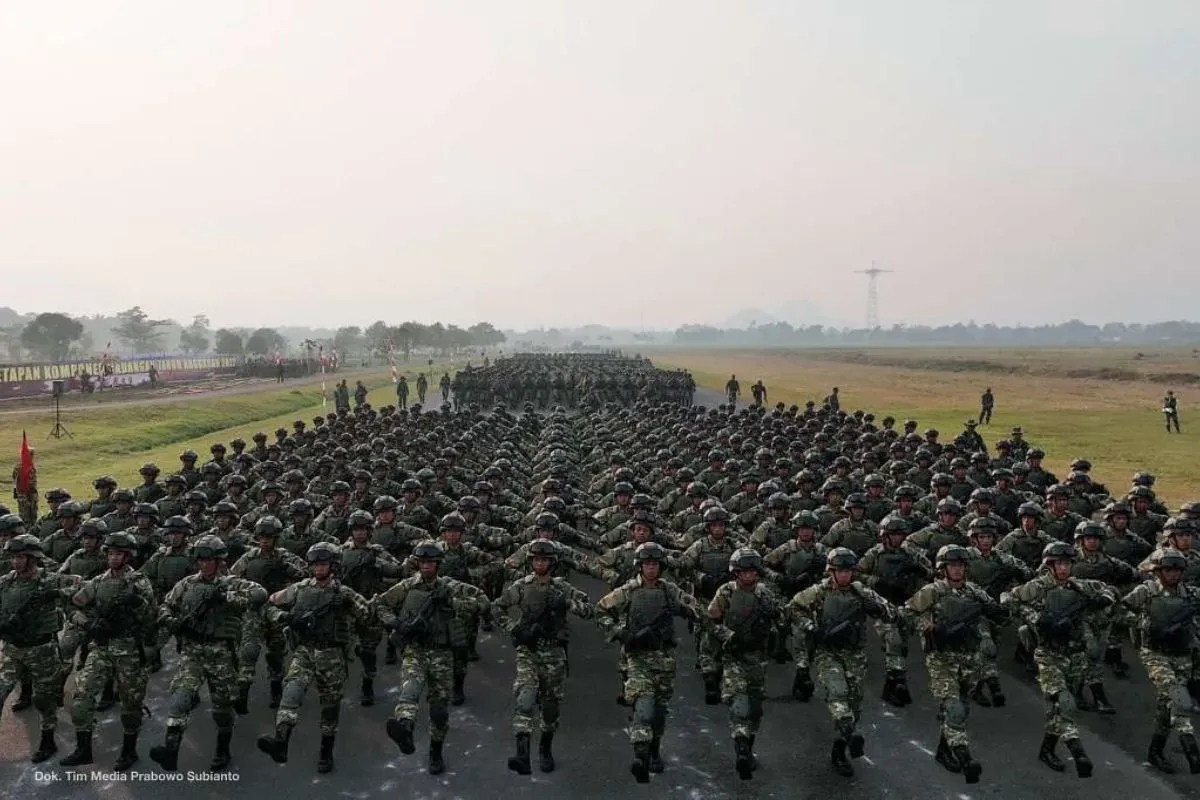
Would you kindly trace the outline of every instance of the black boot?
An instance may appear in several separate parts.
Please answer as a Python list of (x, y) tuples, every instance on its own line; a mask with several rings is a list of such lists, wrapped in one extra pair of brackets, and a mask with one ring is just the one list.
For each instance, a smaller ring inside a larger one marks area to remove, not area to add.
[(1116, 713), (1116, 709), (1108, 701), (1105, 690), (1102, 683), (1097, 682), (1091, 685), (1091, 692), (1097, 712), (1104, 715), (1112, 715)]
[(852, 765), (846, 754), (846, 743), (844, 739), (839, 738), (834, 741), (831, 753), (831, 762), (836, 772), (845, 777), (853, 776), (854, 770)]
[(758, 768), (758, 764), (757, 759), (754, 753), (754, 748), (756, 740), (756, 736), (752, 734), (749, 738), (750, 750), (750, 762), (752, 771), (756, 771)]
[(42, 730), (38, 748), (31, 756), (31, 762), (37, 764), (45, 761), (58, 751), (55, 739), (55, 732), (52, 730)]
[(751, 749), (750, 743), (748, 737), (738, 737), (734, 739), (735, 751), (735, 767), (740, 779), (745, 780), (750, 780), (753, 776)]
[(991, 700), (984, 692), (985, 683), (980, 681), (975, 683), (974, 687), (969, 692), (969, 698), (982, 707), (990, 707), (993, 705)]
[(716, 673), (703, 673), (704, 691), (704, 701), (706, 705), (718, 705), (720, 702), (720, 676)]
[(883, 691), (883, 699), (894, 706), (903, 707), (911, 702), (911, 695), (907, 686), (905, 673), (901, 671), (888, 671)]
[(365, 707), (373, 706), (375, 702), (373, 679), (365, 676), (361, 679), (361, 705)]
[(1179, 741), (1189, 765), (1190, 774), (1200, 774), (1200, 748), (1197, 744), (1196, 737), (1192, 734), (1183, 734), (1179, 736)]
[(96, 706), (96, 711), (103, 712), (110, 710), (116, 703), (116, 697), (114, 681), (109, 680), (104, 687), (99, 701)]
[(11, 707), (13, 712), (20, 712), (26, 710), (33, 706), (32, 693), (32, 680), (21, 681), (20, 688), (20, 693), (18, 698)]
[(86, 732), (76, 732), (76, 738), (77, 742), (75, 750), (61, 761), (60, 764), (65, 767), (87, 765), (94, 763), (92, 751), (92, 731)]
[(151, 759), (158, 764), (166, 771), (176, 771), (178, 767), (178, 755), (182, 738), (182, 731), (175, 727), (168, 727), (163, 746), (152, 746), (149, 753)]
[(1122, 656), (1121, 647), (1108, 647), (1105, 652), (1104, 663), (1112, 668), (1115, 677), (1119, 679), (1128, 679), (1129, 673), (1129, 664), (1123, 660)]
[(282, 695), (282, 680), (270, 680), (270, 699), (269, 708), (274, 710), (279, 708)]
[(638, 783), (648, 783), (650, 778), (649, 761), (649, 743), (645, 742), (641, 742), (633, 744), (634, 758), (629, 769)]
[(539, 769), (544, 773), (549, 773), (554, 771), (556, 764), (552, 751), (552, 746), (554, 734), (551, 732), (542, 731), (539, 742)]
[(398, 747), (402, 754), (409, 755), (415, 753), (415, 745), (413, 739), (413, 731), (414, 725), (412, 720), (404, 719), (389, 718), (386, 723), (386, 731), (388, 736)]
[(478, 662), (480, 659), (475, 640), (468, 643), (467, 654), (467, 660), (471, 662)]
[(793, 698), (801, 702), (808, 702), (812, 697), (814, 693), (815, 687), (808, 669), (797, 669), (794, 676), (792, 687), (792, 694)]
[(961, 772), (961, 766), (951, 750), (945, 738), (943, 733), (939, 740), (934, 760), (948, 771), (956, 774)]
[(973, 759), (966, 745), (958, 745), (952, 748), (952, 751), (961, 768), (967, 784), (973, 784), (978, 783), (982, 770), (981, 765)]
[(1163, 734), (1154, 734), (1152, 738), (1148, 753), (1147, 760), (1149, 764), (1165, 774), (1173, 774), (1177, 771), (1174, 766), (1167, 757), (1164, 751), (1167, 739), (1167, 735)]
[(444, 742), (430, 740), (428, 771), (430, 775), (439, 775), (445, 772), (446, 767), (443, 756), (443, 748)]
[(998, 677), (994, 676), (986, 679), (985, 682), (990, 693), (992, 705), (996, 707), (1002, 707), (1006, 705), (1006, 697), (1003, 691)]
[(516, 735), (516, 755), (509, 758), (507, 763), (509, 769), (521, 775), (531, 775), (532, 769), (530, 756), (531, 738), (531, 734), (527, 733), (521, 733)]
[(1056, 749), (1058, 743), (1059, 737), (1049, 734), (1045, 734), (1042, 741), (1038, 756), (1039, 760), (1055, 771), (1060, 772), (1065, 771), (1065, 764), (1057, 754)]
[(326, 774), (334, 770), (334, 761), (333, 752), (335, 741), (335, 735), (323, 735), (321, 738), (319, 756), (317, 764), (317, 773)]
[(1083, 748), (1081, 741), (1077, 738), (1067, 739), (1065, 743), (1075, 763), (1078, 778), (1086, 778), (1091, 776), (1093, 771), (1093, 763), (1087, 755)]
[(233, 707), (236, 713), (240, 715), (245, 715), (249, 713), (248, 704), (248, 696), (251, 688), (251, 684), (246, 682), (240, 682), (238, 685), (238, 692), (233, 702)]
[(227, 768), (231, 761), (231, 756), (230, 747), (232, 736), (232, 730), (226, 730), (222, 731), (218, 731), (216, 747), (213, 758), (210, 762), (210, 770), (214, 772), (218, 772)]
[(114, 771), (123, 772), (137, 762), (139, 758), (136, 747), (138, 738), (138, 733), (124, 733), (122, 741), (122, 747), (118, 757), (113, 767)]
[(453, 687), (451, 703), (455, 706), (462, 706), (465, 702), (464, 686), (465, 682), (465, 674), (454, 676), (453, 683)]
[(396, 646), (390, 641), (386, 642), (385, 663), (389, 665), (397, 664), (398, 658)]
[(859, 732), (855, 731), (846, 740), (850, 757), (853, 759), (861, 758), (865, 752), (865, 741), (863, 736)]
[(292, 726), (282, 725), (277, 727), (274, 736), (260, 736), (257, 740), (257, 745), (260, 750), (270, 756), (275, 763), (283, 764), (288, 762), (288, 751), (292, 730)]
[(657, 735), (652, 738), (649, 747), (649, 756), (648, 761), (650, 773), (661, 774), (664, 770), (665, 766), (661, 756), (661, 735)]

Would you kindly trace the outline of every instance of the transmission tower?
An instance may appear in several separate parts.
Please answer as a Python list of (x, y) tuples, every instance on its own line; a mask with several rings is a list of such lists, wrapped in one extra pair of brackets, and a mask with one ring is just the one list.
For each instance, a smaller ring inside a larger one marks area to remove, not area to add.
[(877, 279), (879, 274), (894, 272), (891, 270), (877, 269), (874, 260), (870, 269), (864, 270), (856, 270), (855, 273), (866, 274), (869, 279), (868, 283), (866, 321), (868, 330), (873, 330), (879, 326), (879, 310), (877, 286)]

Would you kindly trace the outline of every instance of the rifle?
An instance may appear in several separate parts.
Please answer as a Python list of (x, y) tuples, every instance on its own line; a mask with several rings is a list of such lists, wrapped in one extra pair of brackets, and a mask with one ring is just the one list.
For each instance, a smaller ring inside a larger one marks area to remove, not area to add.
[(84, 626), (85, 631), (90, 639), (102, 645), (122, 631), (121, 619), (127, 613), (131, 612), (142, 605), (143, 599), (132, 589), (132, 585), (127, 583), (127, 588), (125, 592), (109, 603), (103, 605), (97, 604), (94, 614)]
[(288, 626), (291, 633), (302, 640), (311, 636), (316, 629), (317, 624), (324, 615), (333, 609), (335, 603), (341, 601), (341, 592), (335, 589), (326, 590), (328, 597), (320, 604), (297, 616), (288, 618)]
[(406, 643), (421, 644), (427, 644), (433, 632), (432, 627), (432, 613), (439, 604), (444, 604), (447, 599), (441, 587), (428, 592), (426, 598), (417, 609), (397, 621), (391, 640), (398, 650), (402, 650)]
[(566, 609), (568, 605), (566, 596), (560, 592), (547, 593), (543, 608), (536, 619), (528, 622), (523, 621), (516, 626), (513, 631), (513, 639), (515, 644), (532, 648), (541, 640), (553, 637), (556, 633), (555, 618)]
[(21, 603), (0, 618), (0, 638), (15, 637), (24, 627), (25, 615), (35, 603), (43, 599), (52, 597), (57, 593), (49, 587), (42, 586), (27, 595)]
[(175, 626), (177, 637), (177, 653), (179, 649), (178, 635), (196, 639), (195, 625), (203, 616), (216, 606), (225, 601), (224, 584), (213, 583), (208, 587), (206, 595), (200, 603), (185, 615), (177, 619)]
[(669, 635), (664, 636), (663, 625), (671, 620), (675, 610), (668, 608), (648, 624), (640, 628), (631, 635), (626, 645), (627, 649), (637, 651), (658, 649), (664, 646), (671, 639)]

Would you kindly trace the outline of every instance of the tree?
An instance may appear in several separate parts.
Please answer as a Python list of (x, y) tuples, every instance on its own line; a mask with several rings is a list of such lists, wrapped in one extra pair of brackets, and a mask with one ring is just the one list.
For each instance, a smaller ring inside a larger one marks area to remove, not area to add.
[(208, 329), (209, 325), (209, 318), (202, 314), (195, 316), (191, 324), (182, 330), (180, 336), (180, 349), (186, 354), (198, 354), (207, 351), (209, 347)]
[(0, 326), (0, 345), (7, 353), (7, 359), (11, 362), (17, 362), (21, 360), (22, 350), (21, 339), (21, 335), (26, 325), (22, 323), (15, 323), (10, 325)]
[(269, 328), (260, 328), (253, 331), (245, 343), (245, 350), (252, 354), (265, 356), (274, 353), (277, 347), (281, 352), (287, 342), (276, 330)]
[(490, 322), (480, 322), (468, 328), (468, 333), (471, 335), (473, 344), (486, 347), (500, 344), (506, 342), (506, 336), (495, 328)]
[(333, 341), (333, 345), (344, 357), (359, 350), (362, 344), (363, 337), (361, 328), (357, 326), (348, 326), (337, 329)]
[(135, 306), (117, 314), (118, 322), (113, 328), (113, 334), (120, 340), (126, 342), (135, 353), (145, 353), (150, 351), (158, 344), (163, 332), (159, 328), (172, 324), (171, 320), (158, 320), (152, 319), (139, 306)]
[(370, 325), (363, 333), (365, 343), (369, 353), (377, 355), (386, 355), (390, 333), (390, 330), (387, 324), (380, 319)]
[(216, 352), (221, 354), (242, 355), (245, 351), (245, 347), (242, 336), (236, 332), (225, 328), (216, 330), (214, 348)]
[(83, 325), (79, 321), (58, 313), (41, 313), (27, 324), (20, 334), (21, 345), (37, 357), (50, 361), (61, 361), (67, 358), (72, 343), (80, 339), (83, 333)]

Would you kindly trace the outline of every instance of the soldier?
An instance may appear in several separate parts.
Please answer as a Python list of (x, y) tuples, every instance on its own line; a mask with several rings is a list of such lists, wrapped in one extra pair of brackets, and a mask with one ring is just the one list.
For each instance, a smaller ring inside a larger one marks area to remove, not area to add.
[(937, 504), (937, 516), (934, 524), (909, 536), (905, 542), (905, 546), (922, 551), (928, 561), (932, 562), (940, 548), (948, 544), (956, 544), (967, 548), (971, 544), (964, 531), (958, 527), (958, 522), (964, 513), (960, 503), (952, 497), (946, 497)]
[(59, 505), (55, 512), (56, 518), (60, 528), (42, 539), (44, 551), (48, 557), (57, 563), (61, 563), (80, 546), (79, 535), (80, 526), (82, 522), (83, 512), (81, 504), (74, 501), (65, 501)]
[(146, 463), (139, 470), (143, 483), (134, 490), (136, 502), (154, 504), (166, 495), (166, 490), (157, 480), (161, 470), (152, 463)]
[(74, 594), (80, 583), (78, 576), (51, 574), (40, 566), (43, 556), (42, 545), (35, 536), (21, 532), (4, 543), (4, 553), (11, 561), (12, 571), (0, 577), (0, 640), (4, 645), (0, 652), (0, 714), (8, 696), (18, 684), (31, 686), (32, 702), (39, 712), (41, 736), (38, 747), (31, 755), (32, 763), (41, 763), (57, 752), (55, 733), (58, 707), (61, 694), (61, 665), (56, 640), (59, 623), (58, 601)]
[(980, 648), (984, 638), (983, 617), (998, 623), (1007, 620), (1007, 613), (984, 589), (967, 580), (967, 567), (974, 557), (969, 549), (956, 545), (946, 545), (939, 550), (936, 563), (937, 579), (918, 590), (908, 601), (907, 608), (920, 616), (919, 626), (923, 634), (931, 691), (940, 703), (939, 715), (942, 728), (935, 757), (936, 761), (952, 773), (963, 773), (967, 784), (977, 783), (983, 770), (970, 753), (966, 727), (969, 710), (964, 698), (975, 686), (981, 669)]
[(114, 680), (120, 697), (123, 744), (113, 770), (124, 771), (138, 761), (136, 745), (141, 723), (148, 675), (145, 669), (147, 650), (153, 647), (155, 640), (156, 605), (153, 588), (148, 578), (134, 571), (130, 564), (138, 546), (133, 537), (124, 532), (108, 534), (104, 546), (109, 566), (105, 572), (83, 584), (72, 598), (78, 616), (83, 611), (91, 613), (80, 621), (87, 628), (90, 648), (83, 670), (79, 673), (71, 715), (76, 734), (76, 749), (60, 762), (64, 766), (79, 766), (93, 763), (92, 736), (97, 696), (110, 679)]
[(980, 399), (980, 408), (979, 419), (981, 423), (985, 425), (989, 424), (993, 414), (995, 398), (992, 389), (989, 385), (985, 390)]
[(136, 522), (133, 511), (134, 505), (134, 493), (129, 489), (116, 489), (111, 496), (113, 508), (101, 518), (109, 532), (120, 532), (134, 526)]
[(1163, 400), (1162, 410), (1165, 418), (1166, 429), (1169, 434), (1173, 423), (1176, 433), (1180, 433), (1178, 411), (1178, 402), (1173, 390), (1168, 390), (1166, 395)]
[(418, 574), (401, 581), (373, 600), (374, 609), (384, 627), (395, 631), (401, 656), (401, 686), (397, 704), (386, 725), (387, 734), (405, 756), (414, 753), (413, 731), (422, 693), (427, 691), (430, 717), (429, 774), (439, 775), (445, 771), (444, 744), (449, 727), (449, 702), (454, 681), (455, 661), (453, 651), (467, 646), (467, 630), (462, 617), (484, 612), (488, 607), (486, 596), (476, 587), (438, 574), (445, 555), (444, 550), (431, 541), (414, 547), (413, 556), (418, 565)]
[[(517, 659), (512, 726), (516, 739), (516, 755), (508, 760), (508, 768), (523, 776), (532, 773), (530, 752), (534, 713), (540, 703), (542, 723), (539, 744), (539, 768), (546, 774), (556, 769), (552, 746), (565, 693), (564, 684), (567, 672), (567, 637), (566, 616), (569, 611), (584, 619), (590, 618), (594, 612), (587, 595), (562, 579), (551, 577), (551, 567), (560, 552), (550, 541), (542, 540), (530, 544), (532, 573), (510, 585), (494, 603), (492, 615), (512, 638)], [(511, 609), (517, 609), (520, 613), (510, 617)]]
[[(792, 517), (791, 523), (795, 530), (795, 537), (771, 551), (764, 558), (764, 565), (768, 571), (768, 575), (777, 588), (785, 603), (798, 593), (820, 580), (825, 572), (827, 549), (814, 539), (818, 522), (812, 511), (801, 511)], [(791, 695), (799, 701), (806, 702), (811, 699), (815, 689), (809, 669), (809, 648), (794, 641), (792, 650), (796, 664)], [(780, 625), (786, 625), (785, 619)]]
[(236, 647), (242, 624), (241, 613), (247, 606), (261, 606), (268, 599), (265, 589), (253, 582), (225, 574), (228, 552), (223, 541), (215, 535), (204, 535), (197, 540), (188, 553), (198, 570), (175, 583), (165, 595), (159, 611), (159, 627), (177, 639), (181, 661), (169, 688), (167, 728), (163, 745), (151, 747), (150, 757), (166, 771), (177, 771), (179, 750), (201, 687), (207, 682), (212, 704), (212, 717), (217, 730), (217, 743), (209, 768), (214, 771), (225, 770), (231, 759), (230, 746), (235, 718), (232, 702), (237, 689)]
[(752, 751), (763, 713), (765, 693), (767, 655), (771, 634), (781, 616), (781, 610), (773, 592), (760, 584), (759, 578), (765, 571), (761, 554), (750, 548), (740, 548), (729, 559), (729, 571), (735, 579), (718, 588), (707, 610), (712, 630), (711, 640), (721, 667), (721, 701), (730, 707), (730, 725), (735, 751), (735, 768), (741, 780), (750, 780), (757, 765)]
[(828, 578), (798, 593), (786, 607), (794, 619), (794, 638), (798, 648), (813, 647), (812, 664), (816, 671), (816, 682), (823, 687), (837, 734), (831, 752), (831, 762), (838, 773), (846, 777), (853, 776), (852, 759), (864, 755), (864, 739), (858, 729), (863, 695), (862, 685), (867, 667), (865, 648), (865, 620), (867, 616), (886, 621), (895, 621), (898, 611), (877, 593), (853, 579), (859, 559), (851, 549), (837, 548), (829, 552), (827, 559)]
[(260, 736), (257, 741), (258, 748), (278, 763), (287, 763), (289, 742), (305, 695), (314, 682), (319, 695), (321, 740), (317, 769), (318, 773), (330, 773), (334, 766), (333, 751), (338, 724), (343, 687), (347, 677), (350, 645), (354, 626), (366, 623), (372, 617), (372, 609), (362, 597), (334, 577), (334, 570), (340, 559), (340, 552), (336, 545), (320, 541), (311, 547), (306, 556), (312, 576), (272, 594), (268, 599), (271, 615), (279, 625), (286, 625), (293, 642), (292, 657), (285, 680), (273, 736)]
[[(997, 532), (989, 517), (973, 521), (969, 535), (973, 548), (967, 570), (967, 579), (988, 593), (991, 598), (998, 602), (1002, 593), (1014, 585), (1028, 581), (1033, 573), (1024, 563), (1013, 556), (995, 549)], [(980, 667), (976, 683), (969, 695), (978, 705), (1002, 707), (1007, 703), (999, 679), (997, 641), (1000, 633), (990, 620), (983, 620), (980, 630)]]
[[(370, 602), (376, 594), (402, 576), (402, 566), (383, 546), (369, 542), (375, 522), (369, 512), (359, 510), (352, 513), (349, 519), (350, 537), (341, 548), (340, 573), (342, 582)], [(361, 706), (373, 706), (375, 701), (374, 682), (377, 672), (377, 651), (384, 632), (373, 614), (368, 620), (359, 624), (356, 630), (356, 653), (362, 665), (361, 690)]]
[[(157, 550), (140, 570), (151, 581), (158, 603), (161, 605), (169, 591), (186, 576), (195, 572), (196, 562), (189, 549), (189, 540), (193, 532), (190, 522), (184, 516), (172, 516), (166, 520), (164, 527), (167, 543)], [(153, 674), (162, 669), (161, 648), (165, 643), (164, 639), (153, 650), (148, 667)]]
[(1177, 735), (1192, 774), (1200, 774), (1200, 752), (1189, 715), (1192, 705), (1188, 695), (1194, 667), (1195, 616), (1200, 598), (1200, 589), (1182, 583), (1183, 572), (1188, 565), (1187, 559), (1173, 549), (1155, 551), (1152, 557), (1154, 580), (1140, 584), (1120, 601), (1123, 606), (1137, 614), (1135, 630), (1140, 641), (1139, 653), (1155, 692), (1156, 710), (1148, 760), (1150, 764), (1164, 773), (1172, 774), (1176, 771), (1164, 751), (1168, 736), (1173, 730)]
[[(715, 595), (717, 588), (730, 580), (729, 559), (739, 547), (726, 536), (725, 524), (719, 507), (713, 507), (704, 511), (706, 535), (692, 543), (677, 560), (680, 571), (693, 576), (693, 593), (698, 601), (710, 601)], [(703, 631), (696, 636), (697, 664), (703, 676), (705, 704), (715, 705), (720, 702), (721, 681), (720, 662), (713, 657), (714, 649), (706, 639)]]
[(623, 694), (634, 709), (630, 735), (634, 756), (630, 769), (638, 783), (647, 783), (651, 772), (662, 773), (661, 745), (676, 673), (674, 617), (681, 616), (703, 626), (708, 625), (701, 617), (696, 599), (675, 584), (659, 577), (667, 558), (666, 551), (653, 541), (639, 546), (635, 554), (638, 576), (604, 596), (596, 605), (598, 626), (614, 641), (619, 641), (627, 660), (628, 676)]
[[(34, 527), (38, 519), (38, 507), (37, 473), (35, 465), (30, 467), (22, 492), (21, 468), (19, 464), (12, 469), (13, 497), (17, 502), (17, 514), (27, 526)], [(28, 447), (31, 460), (35, 454), (35, 448)]]
[(1018, 528), (1004, 536), (996, 546), (998, 552), (1010, 554), (1022, 562), (1031, 570), (1038, 568), (1046, 545), (1054, 541), (1049, 535), (1040, 530), (1039, 526), (1043, 515), (1043, 510), (1035, 503), (1027, 502), (1021, 504), (1018, 509)]
[(764, 555), (793, 538), (794, 532), (789, 520), (791, 514), (789, 497), (781, 492), (775, 492), (769, 496), (766, 503), (768, 516), (752, 533), (749, 540), (749, 546)]
[[(1125, 562), (1107, 555), (1102, 548), (1102, 542), (1105, 536), (1104, 526), (1097, 522), (1085, 521), (1077, 527), (1074, 538), (1077, 556), (1071, 570), (1071, 577), (1099, 581), (1113, 588), (1114, 594), (1124, 594), (1139, 580), (1134, 569)], [(1107, 647), (1113, 636), (1114, 620), (1106, 613), (1099, 613), (1090, 616), (1087, 622), (1087, 649), (1090, 667), (1084, 682), (1090, 687), (1093, 700), (1093, 709), (1080, 705), (1085, 710), (1094, 710), (1102, 714), (1114, 714), (1117, 710), (1108, 702), (1103, 684), (1103, 664), (1107, 659)], [(1116, 653), (1119, 659), (1119, 643)]]
[(92, 483), (97, 493), (96, 497), (82, 504), (86, 513), (91, 517), (97, 519), (102, 518), (115, 508), (112, 496), (113, 492), (118, 488), (118, 482), (111, 476), (105, 475), (96, 478)]
[(1083, 748), (1072, 713), (1077, 708), (1076, 699), (1089, 670), (1088, 658), (1084, 644), (1084, 626), (1087, 613), (1102, 610), (1113, 604), (1115, 598), (1110, 589), (1100, 582), (1071, 578), (1071, 571), (1076, 555), (1075, 547), (1064, 542), (1053, 542), (1045, 547), (1042, 563), (1045, 569), (1030, 581), (1002, 594), (1001, 602), (1019, 614), (1026, 624), (1019, 633), (1033, 644), (1033, 655), (1037, 668), (1037, 678), (1046, 703), (1045, 731), (1038, 758), (1053, 770), (1062, 772), (1066, 767), (1055, 752), (1059, 739), (1063, 740), (1074, 761), (1078, 778), (1091, 777), (1094, 765)]

